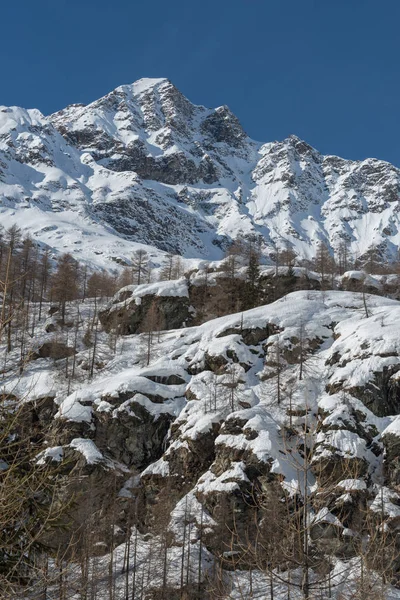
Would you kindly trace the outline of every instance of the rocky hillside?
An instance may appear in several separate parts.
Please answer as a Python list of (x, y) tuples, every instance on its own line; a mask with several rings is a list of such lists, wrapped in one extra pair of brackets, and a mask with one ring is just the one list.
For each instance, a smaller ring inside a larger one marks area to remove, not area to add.
[(122, 86), (88, 106), (74, 105), (46, 118), (37, 110), (0, 107), (0, 220), (5, 227), (17, 222), (36, 239), (62, 253), (67, 247), (79, 260), (103, 267), (128, 258), (138, 243), (151, 246), (154, 259), (165, 251), (193, 258), (220, 258), (227, 243), (239, 235), (254, 233), (261, 236), (266, 255), (289, 244), (302, 257), (313, 257), (318, 240), (326, 242), (333, 252), (345, 241), (350, 255), (361, 257), (374, 247), (385, 260), (395, 256), (400, 239), (398, 210), (400, 171), (386, 162), (370, 159), (360, 162), (322, 155), (294, 135), (280, 142), (259, 143), (249, 139), (236, 118), (226, 106), (210, 109), (191, 104), (167, 79), (143, 79), (131, 85)]
[[(188, 296), (185, 280), (123, 289), (101, 313), (109, 332), (91, 328), (94, 306), (87, 302), (79, 307), (80, 328), (72, 344), (77, 306), (69, 306), (66, 327), (62, 328), (54, 310), (31, 343), (31, 360), (20, 375), (4, 375), (2, 391), (23, 400), (35, 435), (43, 441), (37, 460), (51, 465), (65, 475), (65, 498), (72, 494), (75, 503), (66, 528), (57, 529), (50, 541), (54, 548), (67, 548), (72, 538), (78, 550), (89, 531), (94, 551), (101, 556), (114, 549), (116, 588), (122, 599), (126, 584), (124, 570), (130, 527), (138, 533), (129, 546), (137, 578), (147, 590), (146, 598), (181, 598), (183, 588), (189, 598), (231, 598), (268, 597), (272, 585), (277, 599), (286, 598), (288, 586), (294, 598), (323, 598), (329, 584), (332, 598), (351, 598), (360, 581), (360, 565), (367, 569), (369, 590), (395, 594), (400, 566), (397, 533), (400, 515), (399, 476), (400, 436), (400, 303), (386, 298), (342, 291), (298, 291), (266, 306), (208, 321), (200, 326), (178, 328), (188, 319)], [(141, 332), (113, 339), (112, 314), (122, 317), (125, 310), (130, 324), (141, 320)], [(164, 331), (157, 333), (156, 321), (145, 317), (152, 304), (164, 313)], [(305, 576), (314, 595), (305, 595)], [(155, 549), (163, 559), (150, 564)], [(105, 569), (108, 558), (102, 558), (96, 568)], [(306, 533), (307, 547), (296, 542)], [(8, 360), (17, 362), (18, 348)]]

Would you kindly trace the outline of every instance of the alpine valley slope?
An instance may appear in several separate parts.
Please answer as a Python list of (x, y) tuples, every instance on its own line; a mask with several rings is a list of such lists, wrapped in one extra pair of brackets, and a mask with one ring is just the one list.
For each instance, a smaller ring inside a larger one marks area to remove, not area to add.
[(262, 236), (265, 255), (289, 243), (301, 257), (312, 258), (319, 240), (323, 240), (335, 252), (343, 240), (353, 255), (362, 256), (375, 247), (384, 259), (395, 257), (400, 240), (399, 200), (400, 170), (381, 160), (350, 161), (333, 156), (324, 156), (293, 135), (282, 141), (263, 144), (249, 139), (238, 120), (226, 106), (210, 109), (192, 104), (166, 79), (143, 79), (131, 85), (124, 85), (89, 105), (72, 105), (46, 118), (37, 110), (0, 107), (0, 223), (7, 227), (16, 223), (37, 240), (59, 252), (70, 251), (78, 259), (94, 266), (109, 267), (119, 259), (127, 260), (138, 244), (148, 246), (154, 261), (167, 251), (189, 258), (219, 259), (229, 241), (239, 235), (254, 233)]
[[(92, 318), (93, 304), (83, 303), (78, 311), (84, 322), (76, 346), (76, 374), (70, 383), (64, 377), (65, 363), (43, 356), (38, 347), (54, 339), (48, 325), (53, 323), (59, 341), (69, 342), (53, 314), (29, 343), (37, 356), (17, 378), (11, 373), (3, 381), (3, 390), (26, 400), (25, 409), (32, 413), (33, 433), (42, 443), (39, 462), (52, 464), (64, 474), (68, 493), (76, 498), (69, 531), (58, 527), (50, 541), (53, 548), (65, 547), (75, 532), (90, 531), (94, 551), (115, 549), (114, 558), (106, 557), (97, 565), (96, 598), (109, 598), (105, 573), (115, 563), (115, 599), (132, 598), (276, 599), (325, 598), (328, 584), (334, 600), (400, 598), (400, 591), (388, 584), (397, 582), (400, 568), (399, 528), (400, 392), (400, 302), (378, 296), (366, 296), (370, 314), (367, 318), (361, 293), (298, 291), (266, 306), (208, 321), (200, 326), (166, 331), (152, 341), (151, 354), (146, 361), (147, 333), (120, 337), (114, 352), (104, 331), (98, 331), (96, 368), (93, 379), (87, 377), (91, 349), (85, 346), (86, 323)], [(306, 528), (311, 560), (298, 549), (279, 510), (296, 512), (295, 498), (308, 512)], [(185, 279), (160, 284), (156, 294), (186, 303)], [(124, 288), (133, 303), (143, 298), (155, 285)], [(214, 594), (213, 567), (216, 563), (224, 566), (224, 587)], [(271, 538), (278, 551), (267, 565), (261, 557), (267, 540)], [(355, 595), (361, 570), (370, 587), (371, 595)], [(127, 552), (138, 582), (133, 584), (124, 573)], [(313, 595), (307, 595), (302, 585), (306, 567), (309, 571)], [(160, 514), (169, 537), (156, 535)], [(77, 318), (77, 306), (68, 306), (68, 319)], [(118, 294), (106, 310), (114, 310), (121, 298)], [(136, 508), (134, 524), (129, 516), (132, 504)], [(278, 522), (277, 529), (270, 531), (267, 523)], [(8, 360), (17, 362), (18, 347)], [(76, 590), (66, 597), (82, 599)], [(182, 564), (188, 574), (182, 585)], [(158, 593), (168, 585), (167, 595)], [(249, 553), (249, 538), (255, 550)]]

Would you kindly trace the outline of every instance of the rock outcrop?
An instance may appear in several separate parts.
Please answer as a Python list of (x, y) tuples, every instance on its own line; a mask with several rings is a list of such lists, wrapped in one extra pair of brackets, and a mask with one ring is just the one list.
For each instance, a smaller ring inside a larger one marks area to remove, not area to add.
[[(77, 343), (76, 379), (64, 384), (57, 373), (49, 377), (49, 365), (65, 366), (65, 358), (40, 357), (28, 364), (17, 386), (10, 380), (14, 390), (30, 388), (31, 400), (25, 404), (24, 432), (30, 428), (32, 437), (41, 449), (36, 460), (53, 464), (65, 482), (58, 499), (74, 498), (69, 528), (54, 536), (54, 547), (67, 547), (72, 538), (78, 546), (96, 514), (95, 552), (101, 554), (126, 537), (129, 526), (136, 525), (143, 536), (156, 536), (167, 527), (171, 552), (182, 545), (181, 527), (190, 522), (195, 543), (199, 542), (199, 521), (205, 528), (200, 540), (211, 560), (221, 560), (226, 570), (249, 569), (248, 540), (253, 539), (296, 550), (295, 524), (307, 514), (307, 531), (316, 573), (329, 573), (332, 560), (348, 561), (359, 555), (370, 528), (384, 526), (392, 543), (400, 520), (398, 489), (400, 468), (400, 441), (396, 385), (400, 365), (399, 302), (378, 296), (350, 292), (309, 290), (293, 293), (273, 303), (240, 313), (214, 319), (197, 326), (165, 329), (148, 344), (147, 332), (125, 333), (115, 354), (106, 349), (107, 332), (97, 332), (102, 364), (89, 380), (82, 366), (88, 349)], [(106, 310), (125, 308), (134, 324), (135, 312), (149, 297), (176, 301), (189, 310), (189, 281), (183, 280), (123, 288)], [(365, 559), (372, 568), (383, 569), (371, 549)], [(287, 569), (279, 552), (272, 559), (273, 568)], [(110, 536), (110, 519), (119, 528), (115, 537)], [(47, 335), (43, 324), (43, 344)]]
[(106, 331), (117, 330), (120, 335), (134, 334), (140, 332), (155, 332), (163, 330), (177, 329), (191, 324), (194, 310), (190, 307), (187, 281), (183, 278), (180, 282), (172, 281), (158, 282), (154, 284), (145, 284), (138, 286), (129, 286), (121, 289), (106, 308), (99, 313), (99, 320)]

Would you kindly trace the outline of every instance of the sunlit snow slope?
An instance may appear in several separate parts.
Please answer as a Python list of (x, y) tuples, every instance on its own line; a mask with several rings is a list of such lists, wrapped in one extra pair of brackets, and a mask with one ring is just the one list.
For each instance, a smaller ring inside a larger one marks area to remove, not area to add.
[(357, 162), (321, 154), (293, 135), (283, 141), (264, 144), (253, 141), (246, 135), (237, 119), (226, 106), (213, 109), (192, 105), (167, 79), (143, 79), (131, 85), (124, 85), (89, 105), (73, 105), (47, 118), (36, 110), (0, 107), (0, 223), (6, 227), (16, 222), (40, 241), (60, 252), (69, 250), (81, 260), (107, 267), (117, 260), (129, 257), (137, 243), (155, 247), (154, 256), (166, 251), (189, 257), (220, 258), (227, 241), (241, 234), (255, 233), (263, 236), (266, 254), (289, 243), (303, 257), (313, 257), (318, 240), (324, 240), (334, 251), (343, 240), (354, 255), (361, 256), (375, 246), (384, 257), (394, 256), (400, 241), (399, 224), (399, 195), (400, 171), (388, 163), (374, 159)]

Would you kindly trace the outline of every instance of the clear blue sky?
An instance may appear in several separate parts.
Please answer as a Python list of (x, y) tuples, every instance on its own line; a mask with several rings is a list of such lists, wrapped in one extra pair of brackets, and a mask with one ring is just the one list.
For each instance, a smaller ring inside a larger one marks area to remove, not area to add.
[(208, 106), (229, 105), (252, 137), (262, 141), (282, 139), (293, 132), (321, 151), (350, 158), (378, 157), (400, 165), (399, 124), (400, 70), (400, 0), (146, 0), (3, 0), (0, 9), (1, 35), (0, 104), (35, 107), (47, 114), (75, 102), (89, 103), (122, 83), (129, 83), (141, 77), (168, 77), (192, 102)]

